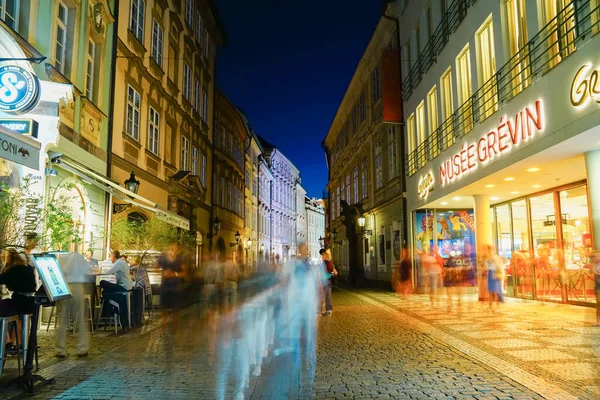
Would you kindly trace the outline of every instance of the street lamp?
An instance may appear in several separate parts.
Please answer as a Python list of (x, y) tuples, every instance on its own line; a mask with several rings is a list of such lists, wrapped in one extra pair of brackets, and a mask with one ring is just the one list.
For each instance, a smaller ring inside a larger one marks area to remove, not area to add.
[(236, 231), (236, 234), (233, 236), (235, 236), (236, 244), (239, 244), (240, 238), (241, 235), (240, 235), (239, 231)]
[(250, 248), (251, 248), (252, 244), (252, 240), (250, 239), (248, 239), (247, 242), (247, 247)]
[(372, 234), (372, 230), (364, 230), (365, 221), (366, 221), (365, 217), (361, 215), (361, 216), (357, 218), (357, 220), (358, 224), (361, 229), (362, 234), (366, 236), (371, 236)]
[(129, 178), (124, 182), (125, 186), (126, 189), (134, 193), (135, 194), (137, 194), (140, 185), (140, 181), (137, 180), (133, 171), (132, 171)]

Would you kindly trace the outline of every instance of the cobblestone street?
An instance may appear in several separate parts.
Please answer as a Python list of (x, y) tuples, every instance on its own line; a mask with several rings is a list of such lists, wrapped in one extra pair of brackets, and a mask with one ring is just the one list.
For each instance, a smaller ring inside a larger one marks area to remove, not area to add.
[[(252, 376), (244, 397), (252, 399), (316, 398), (515, 399), (592, 399), (600, 397), (600, 363), (600, 331), (584, 319), (566, 318), (552, 311), (552, 306), (527, 308), (528, 303), (507, 305), (493, 315), (480, 304), (464, 304), (464, 313), (448, 312), (444, 306), (430, 307), (426, 296), (414, 295), (403, 301), (392, 294), (371, 291), (353, 292), (340, 289), (334, 292), (334, 314), (330, 317), (320, 317), (316, 371), (312, 388), (306, 368), (295, 363), (292, 353), (275, 354), (272, 346), (259, 376)], [(93, 348), (88, 358), (78, 360), (73, 349), (66, 360), (52, 359), (52, 331), (40, 330), (40, 373), (47, 377), (56, 377), (56, 383), (39, 389), (36, 399), (58, 398), (77, 399), (166, 398), (179, 399), (190, 398), (215, 399), (215, 364), (211, 345), (215, 339), (213, 330), (200, 320), (197, 308), (188, 308), (183, 314), (177, 328), (162, 329), (156, 321), (142, 329), (122, 335), (100, 332), (93, 337)], [(16, 394), (5, 389), (3, 397)], [(234, 392), (228, 392), (225, 398), (233, 398)]]

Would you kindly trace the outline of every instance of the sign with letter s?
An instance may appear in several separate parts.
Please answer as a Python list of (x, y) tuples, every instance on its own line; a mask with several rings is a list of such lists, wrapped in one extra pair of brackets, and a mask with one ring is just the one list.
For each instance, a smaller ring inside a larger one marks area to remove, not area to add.
[(24, 114), (34, 109), (38, 103), (40, 98), (40, 86), (38, 78), (35, 75), (23, 68), (15, 65), (0, 66), (0, 111), (16, 114)]

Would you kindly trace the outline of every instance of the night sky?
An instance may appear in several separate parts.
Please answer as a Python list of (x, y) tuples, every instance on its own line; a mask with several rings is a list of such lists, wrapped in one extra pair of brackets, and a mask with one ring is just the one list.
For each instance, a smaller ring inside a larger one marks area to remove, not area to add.
[(382, 0), (217, 0), (219, 13), (228, 37), (227, 45), (219, 49), (217, 55), (217, 84), (247, 116), (254, 130), (281, 150), (301, 170), (302, 184), (310, 197), (321, 197), (327, 181), (327, 170), (324, 153), (321, 146), (354, 71), (380, 17)]

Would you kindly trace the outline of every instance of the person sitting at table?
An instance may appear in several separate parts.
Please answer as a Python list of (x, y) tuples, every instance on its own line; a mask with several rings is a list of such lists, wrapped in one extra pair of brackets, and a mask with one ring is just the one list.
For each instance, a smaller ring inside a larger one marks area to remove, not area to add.
[(93, 258), (93, 251), (92, 249), (88, 249), (85, 253), (85, 260), (88, 265), (93, 269), (97, 269), (99, 267), (99, 263), (97, 259)]
[(130, 268), (133, 277), (135, 288), (141, 288), (144, 290), (144, 294), (147, 302), (153, 300), (148, 298), (152, 294), (151, 290), (151, 286), (147, 269), (146, 267), (140, 264), (141, 259), (138, 255), (131, 260)]
[[(122, 259), (119, 251), (114, 249), (111, 253), (111, 261), (114, 265), (107, 271), (102, 273), (102, 275), (115, 275), (116, 279), (116, 284), (106, 280), (100, 280), (99, 286), (101, 287), (103, 296), (106, 294), (113, 293), (126, 292), (132, 290), (132, 281), (127, 263)], [(127, 304), (127, 300), (125, 296), (118, 296), (115, 300), (119, 305), (121, 322), (123, 326), (128, 316)]]
[[(35, 307), (34, 298), (25, 294), (36, 292), (36, 282), (34, 269), (28, 266), (16, 250), (12, 248), (5, 249), (4, 267), (0, 276), (0, 284), (4, 284), (8, 290), (13, 292), (11, 298), (0, 300), (0, 316), (7, 316), (17, 314), (29, 314), (33, 313)], [(14, 336), (9, 341), (15, 343)], [(18, 329), (20, 332), (20, 323)]]

